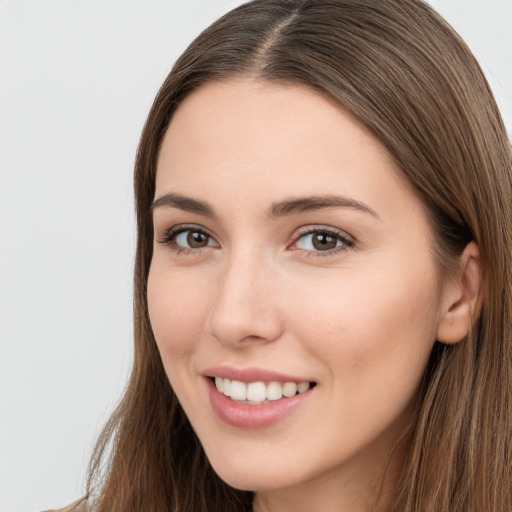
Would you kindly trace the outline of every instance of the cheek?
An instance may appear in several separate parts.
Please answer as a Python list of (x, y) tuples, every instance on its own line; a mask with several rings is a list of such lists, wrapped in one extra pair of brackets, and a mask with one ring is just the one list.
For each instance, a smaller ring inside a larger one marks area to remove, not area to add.
[(189, 281), (178, 272), (166, 271), (160, 271), (157, 265), (152, 265), (148, 278), (148, 288), (147, 292), (149, 316), (153, 332), (166, 369), (168, 371), (171, 363), (189, 355), (194, 351), (197, 341), (200, 339), (208, 304), (207, 286), (197, 285), (191, 286)]
[[(436, 311), (436, 291), (431, 282), (436, 282), (429, 276), (418, 280), (416, 272), (409, 275), (387, 272), (380, 275), (368, 272), (364, 275), (346, 274), (343, 282), (334, 279), (308, 288), (308, 301), (297, 302), (295, 312), (297, 335), (304, 340), (312, 354), (325, 361), (334, 379), (342, 382), (344, 393), (360, 395), (366, 388), (370, 397), (375, 389), (387, 385), (394, 388), (400, 381), (404, 386), (416, 387), (422, 375), (435, 339)], [(298, 290), (296, 296), (304, 296)]]

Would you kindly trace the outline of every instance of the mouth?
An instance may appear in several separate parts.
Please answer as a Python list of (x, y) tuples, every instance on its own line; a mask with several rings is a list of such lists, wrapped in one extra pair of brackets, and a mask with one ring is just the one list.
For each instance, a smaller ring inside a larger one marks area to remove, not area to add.
[(245, 429), (258, 429), (277, 425), (289, 418), (294, 416), (294, 412), (305, 407), (312, 403), (318, 383), (301, 378), (261, 368), (237, 368), (225, 366), (221, 366), (208, 369), (203, 373), (207, 384), (208, 394), (211, 406), (217, 417), (223, 422), (233, 427)]
[(243, 404), (252, 405), (260, 405), (290, 398), (308, 391), (316, 386), (315, 382), (306, 381), (298, 382), (291, 381), (285, 382), (272, 381), (268, 382), (263, 381), (245, 382), (217, 376), (210, 378), (217, 390), (232, 401)]

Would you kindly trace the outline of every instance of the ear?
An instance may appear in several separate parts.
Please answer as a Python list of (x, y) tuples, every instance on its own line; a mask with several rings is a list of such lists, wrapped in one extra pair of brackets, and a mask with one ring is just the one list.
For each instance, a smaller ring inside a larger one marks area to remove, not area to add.
[(454, 344), (464, 339), (467, 335), (472, 325), (478, 318), (481, 312), (483, 299), (482, 294), (483, 285), (482, 278), (482, 267), (479, 249), (475, 242), (470, 242), (466, 247), (459, 258), (458, 273), (445, 283), (441, 301), (442, 308), (437, 330), (437, 340), (446, 344)]

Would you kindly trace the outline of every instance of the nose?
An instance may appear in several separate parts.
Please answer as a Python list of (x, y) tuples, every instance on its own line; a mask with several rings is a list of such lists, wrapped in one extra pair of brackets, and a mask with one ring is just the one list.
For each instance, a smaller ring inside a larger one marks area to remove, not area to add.
[(217, 281), (217, 288), (207, 324), (208, 333), (222, 344), (241, 349), (250, 341), (252, 347), (254, 343), (266, 343), (278, 340), (283, 330), (283, 321), (278, 303), (279, 282), (277, 270), (259, 254), (255, 253), (250, 254), (246, 253), (231, 257), (224, 265)]

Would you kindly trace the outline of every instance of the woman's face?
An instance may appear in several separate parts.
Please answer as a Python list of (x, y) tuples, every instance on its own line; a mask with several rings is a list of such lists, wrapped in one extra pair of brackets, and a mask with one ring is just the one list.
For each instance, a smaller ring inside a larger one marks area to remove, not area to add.
[(154, 334), (170, 381), (216, 472), (233, 487), (268, 492), (332, 483), (363, 487), (379, 481), (394, 442), (410, 420), (418, 389), (435, 338), (443, 289), (436, 272), (431, 235), (423, 208), (400, 178), (391, 156), (375, 138), (340, 107), (307, 88), (238, 80), (207, 84), (188, 97), (178, 109), (165, 136), (158, 162), (154, 210), (155, 241), (148, 285), (149, 311)]

